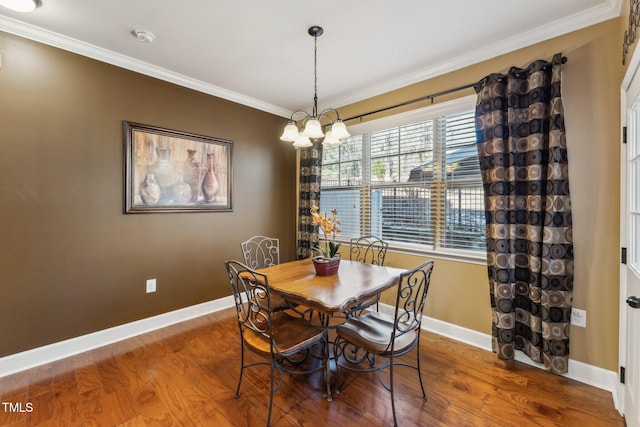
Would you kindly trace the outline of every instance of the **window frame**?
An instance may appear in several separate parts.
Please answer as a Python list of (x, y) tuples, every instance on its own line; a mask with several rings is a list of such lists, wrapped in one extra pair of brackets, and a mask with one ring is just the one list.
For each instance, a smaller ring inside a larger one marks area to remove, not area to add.
[[(405, 112), (358, 124), (349, 126), (350, 133), (355, 136), (363, 135), (363, 146), (365, 146), (364, 138), (369, 138), (370, 134), (374, 132), (449, 115), (472, 112), (475, 108), (476, 96), (470, 95), (441, 103)], [(486, 265), (486, 252), (436, 246), (432, 248), (423, 244), (393, 241), (389, 240), (389, 250), (398, 253), (425, 256), (436, 258), (476, 264)], [(361, 165), (362, 169), (362, 185), (350, 187), (338, 186), (332, 187), (332, 190), (344, 189), (348, 188), (361, 191), (366, 187), (379, 189), (380, 185), (371, 185), (371, 180), (363, 175), (370, 173), (373, 156), (369, 153), (362, 153)], [(345, 243), (350, 242), (350, 237), (342, 237), (338, 235), (335, 240)], [(359, 226), (362, 227), (365, 222), (361, 217)], [(443, 223), (440, 228), (441, 233), (445, 224)]]

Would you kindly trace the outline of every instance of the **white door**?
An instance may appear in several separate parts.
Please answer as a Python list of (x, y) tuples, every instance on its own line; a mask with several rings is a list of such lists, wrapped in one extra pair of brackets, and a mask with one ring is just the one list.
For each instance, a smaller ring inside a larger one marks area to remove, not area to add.
[(628, 427), (640, 427), (640, 101), (638, 77), (635, 77), (626, 92), (627, 106), (627, 144), (622, 147), (621, 208), (621, 236), (622, 246), (626, 248), (626, 264), (622, 264), (621, 273), (621, 306), (622, 338), (621, 348), (624, 353), (621, 358), (621, 365), (625, 368), (624, 401), (624, 415)]

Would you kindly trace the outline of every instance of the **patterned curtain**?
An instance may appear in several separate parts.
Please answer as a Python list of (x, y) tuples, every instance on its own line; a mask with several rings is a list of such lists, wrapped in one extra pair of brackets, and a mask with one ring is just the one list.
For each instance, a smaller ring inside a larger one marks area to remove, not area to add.
[(485, 196), (487, 256), (491, 303), (493, 313), (492, 346), (500, 359), (514, 359), (514, 350), (521, 350), (536, 362), (544, 363), (545, 369), (560, 375), (568, 371), (570, 315), (571, 310), (574, 268), (573, 264), (572, 223), (563, 106), (561, 99), (561, 63), (567, 60), (557, 53), (551, 62), (537, 60), (524, 69), (512, 67), (507, 74), (490, 74), (477, 84), (476, 124), (477, 144)]
[(300, 150), (300, 174), (299, 178), (300, 182), (298, 214), (299, 221), (298, 226), (297, 258), (300, 259), (308, 258), (314, 255), (311, 248), (317, 246), (319, 240), (318, 231), (318, 227), (313, 224), (311, 218), (310, 210), (312, 206), (320, 206), (320, 188), (322, 157), (322, 144), (317, 140), (315, 140), (312, 147)]

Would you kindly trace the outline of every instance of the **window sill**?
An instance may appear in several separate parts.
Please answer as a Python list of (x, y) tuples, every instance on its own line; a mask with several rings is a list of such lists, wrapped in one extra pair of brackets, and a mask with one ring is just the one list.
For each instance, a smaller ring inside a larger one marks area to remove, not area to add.
[[(459, 250), (445, 249), (436, 250), (430, 249), (426, 249), (422, 246), (407, 244), (389, 241), (388, 251), (400, 254), (423, 256), (430, 258), (487, 266), (486, 255), (486, 251), (476, 252)], [(336, 242), (341, 243), (343, 248), (348, 249), (350, 241), (344, 238), (336, 238)]]
[(388, 250), (395, 253), (412, 255), (425, 256), (429, 258), (445, 260), (485, 266), (487, 265), (486, 257), (486, 253), (475, 253), (464, 251), (446, 250), (430, 250), (393, 246), (391, 243)]

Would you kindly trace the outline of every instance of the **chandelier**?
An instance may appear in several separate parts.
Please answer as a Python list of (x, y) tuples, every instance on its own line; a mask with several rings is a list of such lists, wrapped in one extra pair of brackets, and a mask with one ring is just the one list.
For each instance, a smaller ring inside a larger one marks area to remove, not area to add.
[[(293, 142), (293, 147), (298, 148), (309, 147), (313, 145), (311, 139), (319, 139), (324, 138), (322, 143), (326, 146), (339, 145), (341, 140), (350, 136), (346, 128), (345, 124), (341, 121), (337, 110), (331, 108), (318, 113), (317, 102), (317, 38), (322, 35), (324, 31), (322, 27), (318, 26), (313, 26), (308, 29), (308, 34), (314, 37), (314, 100), (312, 113), (300, 110), (293, 112), (288, 122), (280, 139), (287, 142)], [(328, 119), (331, 127), (325, 134), (320, 121), (324, 118)], [(299, 130), (294, 117), (297, 115), (301, 121), (303, 129)], [(334, 114), (336, 119), (331, 119)]]

